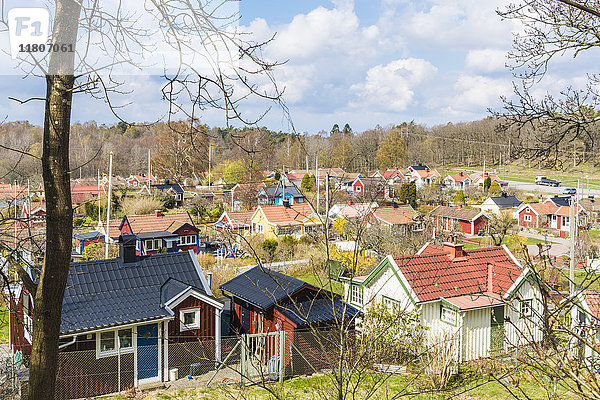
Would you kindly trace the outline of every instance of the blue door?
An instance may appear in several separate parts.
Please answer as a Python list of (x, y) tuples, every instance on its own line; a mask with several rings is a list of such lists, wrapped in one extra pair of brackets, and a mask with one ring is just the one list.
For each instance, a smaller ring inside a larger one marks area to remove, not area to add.
[(137, 326), (137, 350), (138, 378), (139, 380), (158, 377), (158, 324), (149, 324), (151, 325)]

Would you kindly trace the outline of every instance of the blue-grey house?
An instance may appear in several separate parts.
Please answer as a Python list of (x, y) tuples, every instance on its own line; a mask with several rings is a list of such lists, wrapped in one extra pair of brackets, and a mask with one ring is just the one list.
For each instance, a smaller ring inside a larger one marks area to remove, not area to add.
[(305, 202), (305, 198), (303, 194), (299, 192), (296, 186), (291, 185), (284, 188), (281, 184), (273, 187), (263, 188), (257, 193), (258, 204), (265, 205), (284, 205), (284, 199), (288, 201), (290, 205), (297, 204), (301, 204)]

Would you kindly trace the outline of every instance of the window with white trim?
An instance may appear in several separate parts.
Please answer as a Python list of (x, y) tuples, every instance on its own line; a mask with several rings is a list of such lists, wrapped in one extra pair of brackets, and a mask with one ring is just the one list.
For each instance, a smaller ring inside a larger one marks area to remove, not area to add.
[(363, 305), (363, 287), (362, 287), (358, 285), (351, 285), (351, 291), (350, 302), (353, 304), (359, 305)]
[(277, 235), (280, 236), (289, 236), (294, 234), (296, 232), (295, 231), (294, 227), (290, 226), (279, 226), (277, 229)]
[(524, 215), (524, 221), (527, 222), (531, 222), (532, 218), (531, 219), (531, 215)]
[(159, 250), (162, 246), (162, 239), (146, 239), (144, 243), (144, 246), (147, 252), (148, 251)]
[(381, 303), (390, 311), (395, 311), (399, 310), (399, 303), (398, 301), (385, 296), (382, 296), (382, 301)]
[(194, 308), (188, 309), (180, 310), (181, 331), (187, 330), (200, 329), (200, 308)]
[(532, 299), (528, 299), (526, 300), (522, 300), (520, 306), (520, 311), (521, 317), (528, 317), (532, 315)]
[(441, 315), (440, 317), (441, 321), (454, 325), (456, 325), (457, 321), (457, 311), (449, 307), (443, 306), (441, 306)]
[(195, 245), (196, 243), (196, 235), (186, 235), (184, 236), (180, 236), (178, 240), (178, 245)]
[(113, 330), (100, 332), (96, 334), (96, 350), (97, 358), (119, 354), (119, 350), (122, 353), (133, 352), (133, 332), (132, 328)]

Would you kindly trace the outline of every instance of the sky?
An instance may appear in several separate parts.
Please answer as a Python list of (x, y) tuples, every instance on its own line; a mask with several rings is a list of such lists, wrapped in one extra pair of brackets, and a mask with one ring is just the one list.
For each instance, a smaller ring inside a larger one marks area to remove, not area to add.
[[(506, 68), (507, 54), (512, 45), (513, 34), (522, 28), (513, 21), (502, 21), (495, 11), (503, 6), (503, 1), (459, 0), (301, 0), (240, 0), (240, 29), (251, 33), (254, 40), (265, 40), (276, 34), (275, 39), (264, 48), (263, 55), (268, 60), (286, 61), (273, 71), (278, 86), (285, 89), (283, 97), (293, 124), (276, 104), (258, 124), (274, 130), (305, 132), (313, 134), (322, 130), (329, 131), (333, 124), (350, 124), (356, 133), (379, 125), (385, 126), (412, 120), (427, 126), (480, 119), (490, 115), (488, 109), (501, 110), (501, 97), (512, 95), (512, 71)], [(124, 89), (128, 95), (115, 99), (121, 116), (132, 122), (151, 121), (164, 118), (166, 107), (160, 93), (163, 84), (159, 77), (146, 75), (127, 80)], [(21, 79), (18, 75), (0, 75), (0, 112), (6, 120), (26, 120), (39, 125), (43, 119), (43, 103), (33, 102), (21, 105), (8, 97), (44, 96), (45, 80), (38, 78)], [(548, 91), (555, 92), (569, 85), (582, 85), (585, 81), (585, 72), (591, 70), (594, 60), (585, 56), (574, 61), (570, 56), (557, 60), (534, 93), (541, 96)], [(84, 95), (77, 95), (74, 101), (73, 121), (95, 120), (99, 123), (113, 123), (117, 121), (105, 103)], [(260, 115), (269, 105), (255, 99), (249, 99), (240, 106), (250, 117)], [(206, 110), (199, 117), (210, 126), (224, 126), (225, 120), (222, 111)]]

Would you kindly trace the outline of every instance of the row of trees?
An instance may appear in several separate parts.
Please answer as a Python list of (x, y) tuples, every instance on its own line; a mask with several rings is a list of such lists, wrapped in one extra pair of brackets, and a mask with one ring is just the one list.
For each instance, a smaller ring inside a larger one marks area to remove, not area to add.
[[(95, 177), (98, 171), (106, 173), (108, 153), (113, 151), (113, 169), (115, 173), (124, 176), (148, 171), (148, 157), (149, 153), (153, 172), (159, 176), (181, 182), (187, 178), (205, 180), (211, 162), (211, 175), (233, 184), (245, 181), (262, 179), (262, 171), (278, 169), (314, 169), (317, 162), (319, 167), (340, 167), (349, 172), (363, 172), (377, 169), (402, 168), (409, 163), (423, 162), (437, 167), (449, 164), (467, 165), (500, 162), (501, 152), (507, 157), (508, 149), (495, 143), (508, 142), (508, 138), (493, 133), (497, 123), (496, 119), (489, 118), (469, 123), (451, 124), (431, 128), (411, 122), (384, 128), (379, 126), (356, 134), (348, 125), (341, 130), (335, 125), (329, 134), (303, 135), (271, 131), (266, 128), (246, 129), (231, 129), (211, 128), (194, 119), (183, 121), (160, 122), (149, 125), (99, 124), (94, 121), (73, 124), (71, 128), (70, 159), (73, 177)], [(11, 122), (0, 125), (0, 145), (40, 155), (42, 128), (25, 122)], [(16, 152), (0, 148), (0, 176), (5, 181), (39, 180), (41, 171), (38, 163)], [(488, 144), (467, 144), (471, 140), (477, 140)]]

